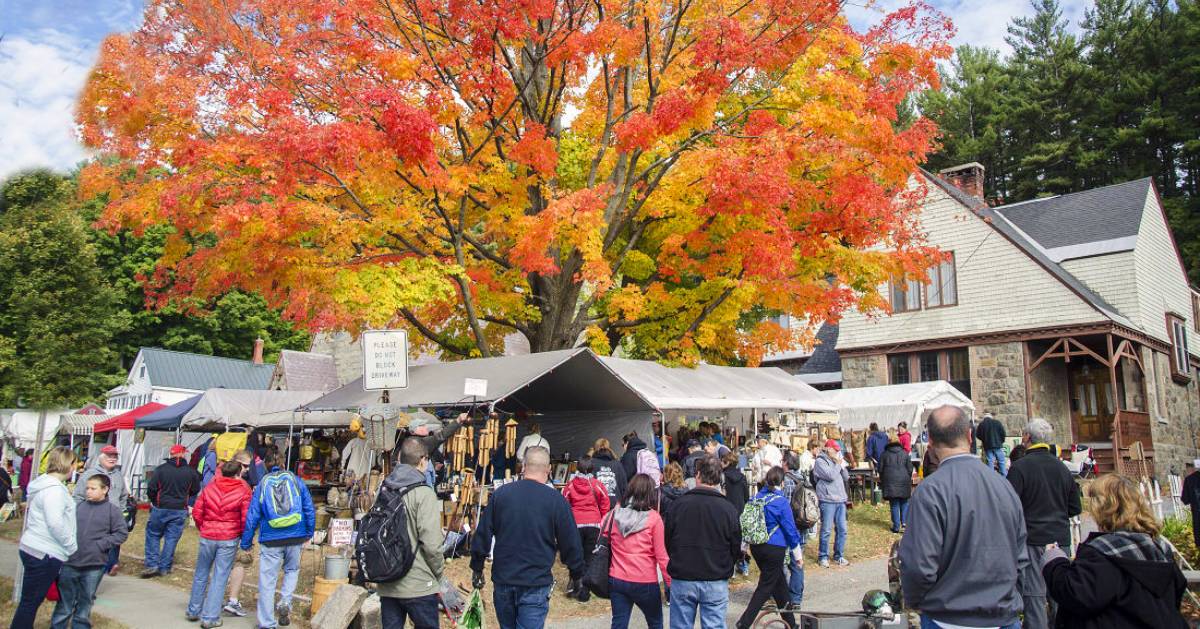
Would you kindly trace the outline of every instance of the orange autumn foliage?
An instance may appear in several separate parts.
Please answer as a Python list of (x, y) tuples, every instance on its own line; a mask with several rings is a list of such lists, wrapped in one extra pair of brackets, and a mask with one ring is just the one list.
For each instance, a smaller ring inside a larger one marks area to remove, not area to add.
[(138, 31), (108, 37), (81, 97), (78, 117), (84, 141), (104, 155), (84, 170), (85, 193), (108, 195), (102, 224), (113, 229), (169, 224), (176, 228), (147, 291), (161, 303), (183, 295), (213, 296), (235, 287), (255, 291), (313, 330), (405, 326), (429, 349), (462, 356), (495, 354), (514, 330), (525, 335), (536, 352), (583, 343), (681, 363), (746, 361), (811, 342), (811, 330), (789, 331), (745, 319), (749, 312), (783, 312), (817, 324), (850, 308), (883, 309), (878, 285), (895, 274), (920, 276), (937, 254), (924, 245), (913, 220), (924, 190), (909, 183), (936, 136), (929, 120), (900, 125), (898, 112), (906, 97), (937, 82), (936, 62), (948, 56), (949, 21), (921, 3), (896, 10), (862, 33), (850, 26), (836, 0), (715, 0), (663, 3), (641, 0), (240, 0), (150, 0)]

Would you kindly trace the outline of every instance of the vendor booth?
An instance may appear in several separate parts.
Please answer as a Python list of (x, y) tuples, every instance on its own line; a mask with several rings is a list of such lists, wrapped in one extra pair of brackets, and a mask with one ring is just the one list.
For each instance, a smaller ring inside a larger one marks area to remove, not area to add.
[(874, 422), (884, 429), (895, 427), (901, 421), (907, 422), (909, 430), (918, 435), (922, 430), (924, 420), (932, 409), (945, 405), (957, 406), (964, 409), (970, 417), (975, 408), (971, 400), (946, 381), (938, 381), (825, 391), (820, 392), (823, 401), (836, 407), (839, 417), (839, 426), (845, 430), (862, 430)]

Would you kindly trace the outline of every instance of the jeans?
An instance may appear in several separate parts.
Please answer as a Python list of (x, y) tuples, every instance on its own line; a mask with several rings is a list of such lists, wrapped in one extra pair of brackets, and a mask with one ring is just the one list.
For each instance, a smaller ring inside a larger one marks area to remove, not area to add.
[(906, 526), (908, 511), (909, 499), (888, 499), (891, 510), (892, 532), (899, 532), (902, 526)]
[(998, 467), (999, 473), (1006, 476), (1007, 470), (1007, 460), (1003, 448), (985, 449), (986, 461), (988, 468), (993, 468), (995, 463)]
[(820, 502), (819, 506), (821, 517), (821, 526), (819, 548), (819, 560), (825, 561), (829, 559), (829, 539), (835, 525), (837, 532), (833, 558), (836, 560), (844, 557), (847, 532), (846, 507), (845, 503), (837, 502)]
[(502, 629), (541, 629), (545, 624), (545, 620), (549, 610), (549, 602), (552, 586), (523, 586), (494, 584), (493, 601), (498, 623)]
[(214, 622), (220, 618), (226, 585), (236, 556), (239, 539), (223, 540), (212, 540), (200, 537), (194, 576), (186, 615), (199, 617), (206, 622)]
[[(932, 619), (922, 613), (921, 618), (920, 629), (943, 629), (942, 626)], [(1002, 626), (998, 629), (1021, 629), (1021, 624), (1019, 621), (1006, 625)]]
[[(773, 599), (779, 609), (785, 608), (790, 601), (789, 583), (784, 570), (784, 566), (788, 551), (785, 547), (766, 544), (751, 545), (751, 553), (760, 571), (758, 583), (746, 608), (736, 624), (739, 629), (746, 629), (750, 627), (768, 599)], [(796, 627), (794, 615), (790, 612), (780, 614), (789, 627)]]
[(797, 608), (801, 606), (804, 590), (804, 569), (798, 560), (789, 556), (786, 566), (789, 572), (788, 583), (789, 599), (793, 606)]
[(145, 558), (144, 563), (147, 569), (155, 569), (163, 573), (167, 573), (171, 571), (176, 546), (180, 538), (188, 516), (188, 510), (164, 509), (153, 507), (145, 529)]
[(51, 629), (66, 629), (69, 622), (73, 629), (87, 629), (91, 627), (90, 613), (95, 600), (96, 591), (104, 573), (103, 566), (81, 569), (64, 565), (59, 573), (58, 584), (60, 599), (54, 609), (51, 621)]
[(408, 599), (404, 599), (388, 597), (380, 597), (382, 629), (404, 629), (406, 620), (411, 619), (414, 629), (439, 629), (438, 602), (438, 594), (431, 594), (426, 596)]
[(50, 588), (57, 578), (64, 563), (48, 554), (39, 560), (21, 549), (19, 555), (24, 569), (20, 601), (11, 622), (11, 629), (33, 629), (36, 613)]
[(302, 543), (274, 547), (260, 545), (257, 614), (257, 621), (260, 628), (268, 629), (276, 627), (274, 600), (277, 580), (281, 567), (284, 572), (280, 592), (279, 606), (290, 608), (293, 594), (298, 581), (300, 566)]
[(1028, 567), (1019, 574), (1018, 582), (1023, 602), (1024, 612), (1024, 629), (1048, 629), (1054, 625), (1056, 608), (1053, 600), (1049, 598), (1047, 588), (1041, 569), (1045, 546), (1026, 545), (1030, 561)]
[(119, 545), (110, 549), (104, 569), (106, 573), (119, 563), (120, 549)]
[(627, 629), (634, 604), (644, 613), (648, 629), (663, 629), (662, 605), (659, 587), (658, 583), (633, 583), (610, 577), (610, 595), (612, 612), (611, 629)]
[(688, 581), (676, 579), (672, 581), (670, 595), (670, 629), (692, 629), (699, 611), (701, 629), (726, 629), (725, 617), (729, 601), (728, 582), (724, 580), (708, 581)]

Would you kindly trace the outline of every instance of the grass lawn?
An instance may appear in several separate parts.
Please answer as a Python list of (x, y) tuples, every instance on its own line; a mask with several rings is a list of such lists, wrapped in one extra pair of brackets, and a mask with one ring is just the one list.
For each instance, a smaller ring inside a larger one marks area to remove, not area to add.
[[(886, 556), (892, 543), (900, 537), (890, 532), (890, 512), (887, 503), (875, 506), (862, 502), (848, 511), (848, 539), (845, 556), (852, 562)], [(557, 562), (554, 568), (556, 584), (550, 607), (550, 620), (608, 615), (610, 608), (608, 600), (594, 598), (586, 604), (569, 599), (562, 593), (569, 581), (567, 569)], [(195, 566), (198, 538), (197, 529), (188, 525), (176, 549), (175, 568), (167, 577), (159, 577), (157, 581), (185, 590), (191, 589), (192, 572), (182, 569)], [(128, 575), (140, 572), (144, 546), (144, 528), (146, 517), (140, 513), (137, 527), (122, 548), (121, 572)], [(323, 572), (322, 549), (314, 547), (304, 550), (297, 593), (306, 597), (311, 597), (315, 576)], [(470, 590), (471, 574), (468, 557), (447, 561), (445, 573), (452, 583), (466, 590)], [(241, 603), (253, 613), (257, 591), (249, 586), (257, 583), (257, 546), (255, 547), (256, 563), (247, 569), (246, 585), (241, 592)], [(294, 626), (308, 627), (309, 603), (297, 599), (294, 603)], [(16, 541), (20, 536), (21, 520), (0, 523), (0, 538)], [(746, 577), (735, 577), (731, 582), (732, 589), (753, 588), (757, 581), (757, 568), (751, 561), (751, 574)], [(499, 626), (491, 609), (492, 586), (490, 580), (483, 593), (488, 610), (488, 626)], [(815, 537), (805, 546), (806, 563), (816, 564), (818, 541)], [(96, 627), (119, 627), (116, 623)]]
[[(16, 604), (12, 601), (13, 589), (13, 580), (8, 577), (0, 577), (0, 618), (11, 619), (16, 609)], [(93, 613), (91, 617), (93, 629), (129, 629), (126, 625)], [(36, 627), (49, 627), (51, 617), (55, 603), (47, 601), (40, 606), (35, 622)]]

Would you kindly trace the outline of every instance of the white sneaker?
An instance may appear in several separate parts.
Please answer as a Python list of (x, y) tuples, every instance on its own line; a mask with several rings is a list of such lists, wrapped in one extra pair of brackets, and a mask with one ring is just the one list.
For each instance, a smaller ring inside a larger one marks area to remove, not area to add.
[(245, 617), (247, 613), (238, 600), (229, 600), (223, 608), (224, 612), (232, 616)]
[(850, 562), (843, 557), (844, 558), (839, 558), (835, 560), (838, 565), (841, 566), (846, 566), (850, 565)]
[(830, 564), (829, 563), (828, 559), (823, 559), (819, 561), (819, 566), (823, 568), (828, 568)]

